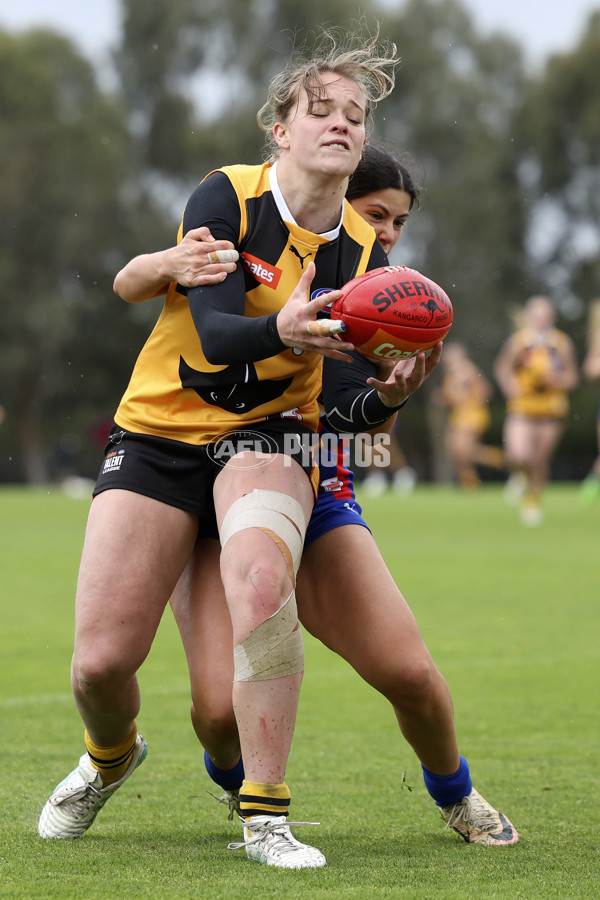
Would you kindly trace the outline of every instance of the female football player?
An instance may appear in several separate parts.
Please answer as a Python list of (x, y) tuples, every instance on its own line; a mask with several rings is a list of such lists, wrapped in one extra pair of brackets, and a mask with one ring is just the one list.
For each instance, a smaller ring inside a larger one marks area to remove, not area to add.
[(451, 462), (456, 479), (462, 489), (472, 490), (481, 484), (477, 467), (482, 466), (498, 469), (504, 467), (504, 455), (500, 448), (484, 444), (481, 439), (491, 424), (489, 401), (492, 395), (492, 385), (478, 366), (470, 359), (465, 346), (456, 342), (445, 342), (442, 362), (443, 376), (442, 383), (433, 395), (434, 401), (448, 409), (448, 415), (445, 433), (446, 451)]
[[(386, 260), (371, 228), (343, 201), (348, 179), (356, 167), (365, 143), (369, 112), (394, 87), (395, 48), (355, 38), (351, 49), (340, 49), (329, 35), (328, 52), (303, 62), (294, 61), (272, 81), (259, 121), (273, 143), (276, 161), (259, 166), (231, 166), (210, 174), (193, 193), (184, 212), (181, 235), (203, 226), (244, 252), (245, 262), (223, 282), (187, 289), (175, 282), (170, 285), (163, 311), (137, 362), (119, 408), (89, 516), (78, 583), (72, 685), (77, 706), (84, 723), (86, 751), (77, 767), (55, 790), (40, 815), (39, 832), (42, 837), (77, 837), (85, 832), (104, 803), (144, 759), (147, 747), (135, 724), (140, 702), (136, 673), (150, 649), (160, 619), (201, 531), (217, 523), (222, 545), (221, 574), (233, 635), (233, 702), (246, 775), (239, 799), (249, 857), (285, 868), (318, 867), (326, 862), (320, 851), (296, 841), (285, 821), (291, 796), (284, 779), (303, 668), (303, 649), (294, 591), (298, 564), (319, 474), (305, 448), (318, 424), (322, 355), (345, 360), (351, 347), (315, 326), (317, 312), (339, 294), (321, 295)], [(227, 457), (214, 439), (227, 434)]]
[[(514, 827), (472, 788), (468, 764), (458, 751), (451, 698), (445, 681), (426, 648), (413, 615), (385, 565), (353, 493), (353, 476), (340, 453), (329, 466), (322, 460), (319, 496), (307, 531), (296, 589), (300, 621), (312, 634), (348, 661), (367, 682), (391, 701), (401, 729), (422, 764), (426, 786), (445, 818), (468, 842), (499, 845), (517, 842), (518, 836)], [(192, 687), (192, 722), (204, 749), (208, 773), (226, 791), (222, 800), (236, 807), (243, 776), (239, 739), (231, 699), (232, 668), (229, 663), (232, 635), (219, 577), (217, 540), (200, 540), (171, 601), (186, 651)], [(383, 149), (367, 146), (347, 192), (374, 224), (379, 241), (391, 249), (397, 241), (419, 193), (408, 171)], [(323, 402), (329, 413), (321, 418), (321, 435), (331, 434), (332, 426), (348, 427), (350, 420), (339, 415), (340, 408), (353, 410), (352, 430), (365, 431), (375, 424), (356, 414), (365, 404), (353, 402), (377, 392), (382, 403), (390, 402), (394, 374), (384, 381), (374, 377), (375, 365), (356, 355), (353, 366), (328, 360), (323, 372)], [(115, 279), (115, 290), (129, 300), (141, 300), (163, 287), (152, 273), (182, 274), (188, 267), (198, 280), (204, 265), (207, 279), (223, 276), (205, 264), (212, 245), (196, 240), (184, 253), (171, 250), (133, 260)], [(425, 372), (425, 378), (435, 366), (441, 352), (439, 345)], [(395, 378), (408, 371), (405, 363), (397, 365)]]
[(521, 500), (520, 513), (522, 524), (532, 527), (539, 525), (543, 519), (541, 496), (549, 477), (551, 460), (564, 430), (569, 407), (568, 392), (578, 384), (578, 371), (574, 347), (569, 337), (555, 327), (556, 312), (550, 300), (543, 296), (533, 296), (526, 303), (523, 310), (523, 324), (504, 344), (495, 362), (495, 376), (506, 399), (506, 414), (504, 426), (504, 442), (507, 464), (511, 473), (507, 486), (506, 497)]

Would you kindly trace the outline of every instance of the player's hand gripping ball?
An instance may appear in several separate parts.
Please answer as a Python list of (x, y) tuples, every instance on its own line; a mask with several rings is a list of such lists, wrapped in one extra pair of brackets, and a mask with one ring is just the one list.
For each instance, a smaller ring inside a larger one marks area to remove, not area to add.
[(453, 310), (451, 302), (444, 290), (430, 279), (413, 269), (402, 266), (386, 266), (365, 273), (348, 282), (342, 289), (342, 297), (331, 305), (331, 320), (343, 320), (345, 325), (344, 340), (351, 342), (360, 353), (375, 360), (387, 359), (396, 360), (412, 357), (420, 350), (429, 350), (446, 337), (453, 323)]

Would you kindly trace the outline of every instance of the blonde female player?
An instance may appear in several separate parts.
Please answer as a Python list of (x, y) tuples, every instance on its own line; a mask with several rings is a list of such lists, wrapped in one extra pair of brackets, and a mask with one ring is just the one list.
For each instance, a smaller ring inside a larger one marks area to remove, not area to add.
[(504, 425), (504, 443), (507, 465), (511, 473), (507, 486), (506, 496), (509, 500), (515, 488), (514, 498), (520, 500), (520, 517), (523, 524), (529, 527), (539, 526), (543, 520), (542, 495), (549, 478), (551, 461), (566, 424), (569, 407), (568, 393), (578, 384), (578, 369), (573, 343), (567, 335), (555, 327), (556, 310), (548, 297), (537, 295), (528, 299), (522, 310), (522, 325), (504, 343), (494, 365), (495, 376), (506, 399), (506, 413)]
[[(355, 36), (352, 48), (342, 51), (331, 41), (327, 53), (291, 66), (273, 80), (262, 118), (277, 148), (276, 164), (228, 167), (208, 176), (187, 202), (181, 234), (205, 226), (244, 253), (245, 264), (221, 283), (187, 289), (173, 281), (161, 315), (141, 354), (115, 417), (115, 426), (90, 511), (78, 584), (72, 682), (77, 705), (86, 728), (86, 751), (76, 769), (57, 787), (42, 811), (38, 831), (43, 838), (78, 837), (91, 825), (99, 809), (145, 757), (146, 745), (135, 724), (140, 702), (136, 672), (147, 655), (165, 607), (192, 552), (198, 531), (216, 516), (221, 542), (221, 576), (230, 617), (229, 659), (234, 646), (233, 707), (247, 775), (239, 799), (251, 857), (286, 869), (325, 865), (321, 852), (296, 840), (285, 822), (291, 794), (284, 781), (303, 668), (303, 650), (294, 592), (297, 568), (319, 474), (303, 450), (318, 424), (322, 355), (345, 359), (350, 345), (313, 332), (317, 314), (327, 302), (321, 295), (386, 259), (372, 231), (344, 201), (348, 177), (355, 169), (366, 140), (366, 122), (372, 107), (394, 87), (395, 50)], [(215, 438), (228, 433), (229, 458), (215, 456)]]
[[(468, 764), (458, 751), (450, 694), (423, 641), (413, 615), (385, 565), (353, 494), (353, 476), (340, 454), (328, 465), (322, 459), (320, 492), (308, 529), (298, 576), (297, 597), (300, 620), (311, 633), (349, 662), (359, 674), (391, 701), (401, 729), (422, 764), (426, 786), (447, 822), (468, 842), (493, 845), (512, 844), (519, 839), (513, 826), (472, 788)], [(171, 601), (186, 651), (192, 687), (192, 722), (205, 751), (205, 762), (210, 776), (226, 792), (221, 799), (236, 808), (244, 770), (231, 699), (232, 668), (227, 665), (232, 636), (219, 578), (217, 540), (200, 540)], [(323, 399), (330, 416), (321, 420), (322, 435), (331, 432), (331, 425), (359, 431), (380, 426), (389, 416), (388, 404), (394, 406), (416, 389), (438, 361), (440, 347), (422, 375), (412, 377), (401, 364), (385, 383), (374, 378), (375, 366), (356, 354), (354, 364), (325, 364)], [(348, 194), (373, 223), (379, 240), (388, 250), (395, 245), (418, 194), (410, 173), (383, 149), (367, 146), (357, 171), (352, 177)], [(206, 264), (211, 245), (198, 240), (183, 251), (176, 248), (132, 260), (117, 277), (114, 288), (127, 300), (141, 300), (164, 287), (152, 272), (186, 275), (195, 279), (225, 277)]]

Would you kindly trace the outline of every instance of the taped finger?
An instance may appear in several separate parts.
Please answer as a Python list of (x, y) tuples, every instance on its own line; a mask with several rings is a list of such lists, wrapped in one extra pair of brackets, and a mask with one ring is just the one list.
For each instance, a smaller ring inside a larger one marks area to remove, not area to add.
[(234, 249), (228, 249), (224, 250), (219, 250), (206, 253), (210, 263), (219, 263), (236, 262), (239, 258), (239, 253)]
[(341, 333), (345, 331), (346, 325), (340, 320), (319, 319), (307, 323), (307, 332), (312, 335), (317, 336), (328, 336)]

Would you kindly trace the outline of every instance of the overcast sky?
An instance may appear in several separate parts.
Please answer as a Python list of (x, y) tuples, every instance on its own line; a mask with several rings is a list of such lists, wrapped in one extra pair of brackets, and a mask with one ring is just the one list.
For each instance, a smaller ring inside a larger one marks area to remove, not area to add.
[[(557, 7), (546, 0), (462, 0), (463, 5), (470, 9), (474, 21), (483, 35), (495, 30), (502, 30), (520, 42), (533, 66), (541, 64), (547, 56), (554, 52), (568, 51), (578, 42), (590, 12), (600, 9), (600, 0), (569, 0)], [(14, 0), (0, 5), (0, 27), (9, 30), (19, 30), (42, 24), (49, 25), (70, 35), (95, 61), (100, 61), (118, 32), (120, 9), (119, 0)], [(382, 3), (396, 3), (400, 0), (382, 0)]]

